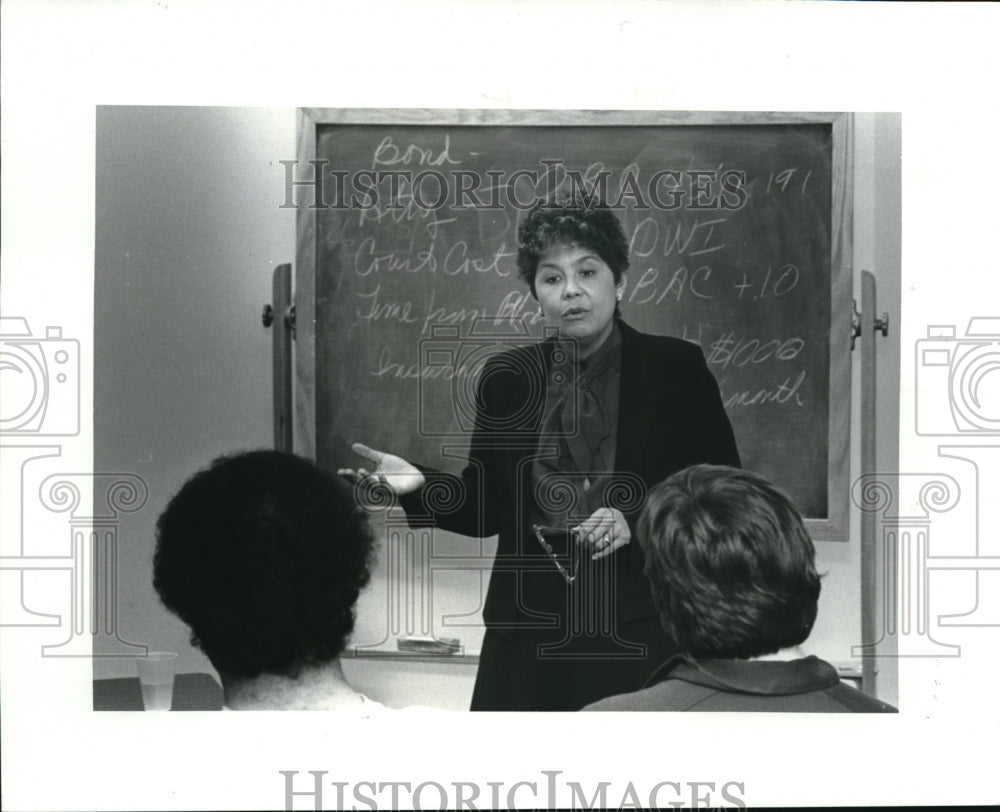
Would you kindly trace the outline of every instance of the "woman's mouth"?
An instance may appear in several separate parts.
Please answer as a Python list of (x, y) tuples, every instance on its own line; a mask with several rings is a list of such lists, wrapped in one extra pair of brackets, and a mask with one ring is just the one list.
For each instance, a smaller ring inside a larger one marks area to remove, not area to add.
[(566, 310), (563, 314), (563, 320), (578, 320), (586, 316), (588, 312), (586, 309), (573, 307)]

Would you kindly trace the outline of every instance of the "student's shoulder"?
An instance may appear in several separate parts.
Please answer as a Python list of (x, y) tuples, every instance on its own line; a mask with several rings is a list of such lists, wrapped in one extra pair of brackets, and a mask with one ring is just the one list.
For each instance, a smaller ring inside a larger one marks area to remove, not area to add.
[(637, 692), (615, 695), (598, 700), (581, 708), (582, 712), (615, 712), (635, 710), (635, 696)]
[(623, 712), (642, 711), (686, 711), (705, 698), (705, 696), (714, 692), (702, 686), (694, 685), (678, 680), (668, 679), (648, 687), (632, 692), (612, 696), (599, 700), (584, 707), (583, 711)]
[(840, 682), (826, 691), (828, 696), (850, 712), (863, 713), (898, 713), (897, 708), (865, 693), (852, 686)]

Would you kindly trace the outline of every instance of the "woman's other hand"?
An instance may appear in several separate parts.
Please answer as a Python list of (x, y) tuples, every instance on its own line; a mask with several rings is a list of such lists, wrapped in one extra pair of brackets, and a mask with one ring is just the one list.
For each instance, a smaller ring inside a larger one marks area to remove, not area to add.
[(426, 483), (423, 474), (413, 465), (401, 457), (375, 450), (359, 443), (352, 444), (352, 451), (370, 462), (372, 470), (362, 467), (356, 469), (346, 468), (338, 469), (337, 474), (355, 484), (361, 484), (370, 478), (389, 488), (397, 496), (412, 493), (420, 489)]
[(623, 514), (617, 509), (603, 507), (594, 512), (590, 517), (570, 530), (576, 534), (579, 542), (595, 550), (591, 558), (595, 560), (608, 556), (631, 541), (631, 532)]

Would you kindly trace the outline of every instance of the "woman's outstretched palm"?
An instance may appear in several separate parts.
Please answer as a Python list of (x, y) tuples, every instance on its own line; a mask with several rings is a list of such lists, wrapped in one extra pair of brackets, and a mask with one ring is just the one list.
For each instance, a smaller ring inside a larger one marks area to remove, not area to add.
[(351, 448), (355, 453), (369, 461), (372, 466), (372, 470), (362, 467), (355, 469), (346, 468), (338, 469), (337, 473), (352, 483), (359, 484), (368, 478), (374, 478), (391, 489), (397, 495), (403, 495), (415, 492), (425, 484), (425, 478), (419, 470), (406, 460), (400, 457), (373, 449), (360, 443), (354, 443)]

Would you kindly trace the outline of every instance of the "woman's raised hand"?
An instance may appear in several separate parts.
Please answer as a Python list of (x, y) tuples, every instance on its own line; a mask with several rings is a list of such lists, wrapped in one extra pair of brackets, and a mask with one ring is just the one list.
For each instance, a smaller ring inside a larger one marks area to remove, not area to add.
[(370, 478), (387, 487), (396, 495), (405, 495), (419, 490), (425, 483), (424, 475), (413, 465), (401, 457), (375, 450), (359, 443), (351, 445), (353, 451), (370, 462), (372, 470), (362, 467), (355, 469), (346, 468), (338, 469), (337, 474), (355, 484), (360, 484)]

